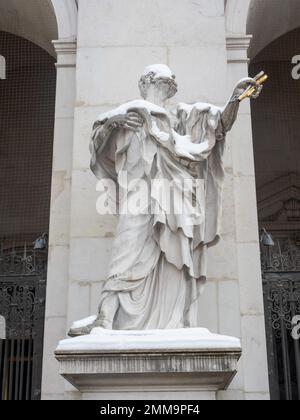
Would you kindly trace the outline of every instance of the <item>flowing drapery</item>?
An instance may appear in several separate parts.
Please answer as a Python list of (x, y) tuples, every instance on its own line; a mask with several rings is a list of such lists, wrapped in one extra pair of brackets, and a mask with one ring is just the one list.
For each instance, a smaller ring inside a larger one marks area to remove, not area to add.
[[(197, 326), (197, 302), (206, 279), (206, 261), (207, 247), (217, 243), (220, 235), (222, 204), (222, 192), (224, 177), (223, 159), (225, 134), (221, 116), (221, 110), (206, 104), (182, 107), (178, 113), (177, 127), (173, 128), (167, 111), (156, 109), (146, 102), (140, 103), (133, 102), (126, 105), (126, 110), (133, 110), (141, 115), (145, 122), (142, 128), (136, 132), (121, 128), (105, 131), (104, 126), (115, 113), (100, 116), (94, 127), (91, 143), (91, 168), (98, 179), (108, 178), (114, 180), (122, 198), (118, 203), (120, 216), (113, 246), (108, 276), (100, 297), (99, 313), (106, 299), (113, 295), (118, 297), (118, 309), (113, 322), (113, 328), (131, 330), (177, 328), (185, 326)], [(183, 196), (196, 196), (193, 182), (196, 178), (202, 180), (202, 189), (193, 203), (193, 213), (191, 218), (189, 206), (175, 213), (176, 197)], [(145, 184), (149, 187), (150, 197), (143, 212), (136, 214), (125, 212), (124, 205), (127, 209), (134, 207), (136, 199), (136, 191)], [(171, 208), (166, 208), (165, 199), (169, 193), (166, 189), (164, 180), (173, 181)], [(200, 153), (201, 148), (184, 147), (189, 142), (195, 145), (207, 144)], [(128, 190), (128, 182), (132, 186)]]

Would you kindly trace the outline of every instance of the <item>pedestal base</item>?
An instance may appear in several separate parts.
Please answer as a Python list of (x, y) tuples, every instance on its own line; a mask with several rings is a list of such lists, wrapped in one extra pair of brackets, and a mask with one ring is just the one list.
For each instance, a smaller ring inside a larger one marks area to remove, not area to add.
[(192, 400), (215, 399), (216, 391), (226, 389), (237, 372), (237, 363), (241, 354), (241, 348), (239, 339), (211, 334), (207, 329), (193, 329), (146, 331), (111, 331), (100, 329), (94, 329), (91, 335), (65, 340), (60, 342), (55, 354), (59, 364), (59, 373), (82, 393), (82, 399), (112, 400), (117, 399), (137, 399), (160, 400), (167, 399)]

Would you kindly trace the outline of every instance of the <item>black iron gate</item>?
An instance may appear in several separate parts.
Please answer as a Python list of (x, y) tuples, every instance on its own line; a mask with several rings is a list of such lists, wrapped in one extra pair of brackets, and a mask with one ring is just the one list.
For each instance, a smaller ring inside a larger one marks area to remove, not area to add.
[(6, 338), (0, 341), (0, 400), (35, 400), (40, 398), (41, 389), (42, 360), (45, 299), (47, 254), (47, 250), (30, 248), (26, 246), (20, 247), (14, 247), (6, 248), (2, 246), (0, 252), (0, 314), (6, 321)]
[(262, 254), (263, 281), (267, 339), (269, 370), (270, 387), (271, 397), (274, 400), (300, 400), (300, 338), (293, 337), (294, 321), (296, 316), (300, 314), (300, 249), (299, 245), (295, 240), (288, 238), (276, 239), (274, 246), (263, 247)]

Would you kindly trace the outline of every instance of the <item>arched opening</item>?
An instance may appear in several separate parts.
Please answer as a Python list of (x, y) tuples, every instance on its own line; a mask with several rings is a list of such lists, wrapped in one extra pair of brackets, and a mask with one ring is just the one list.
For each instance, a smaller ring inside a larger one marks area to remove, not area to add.
[(33, 1), (6, 0), (0, 3), (0, 54), (5, 60), (5, 77), (0, 79), (0, 231), (0, 314), (6, 321), (6, 339), (0, 341), (0, 400), (40, 399), (46, 279), (47, 255), (47, 237), (49, 226), (50, 198), (56, 86), (55, 54), (51, 40), (57, 38), (56, 17), (50, 0)]
[(284, 3), (280, 0), (250, 0), (247, 23), (247, 33), (253, 35), (253, 37), (249, 51), (249, 56), (251, 60), (257, 56), (263, 49), (275, 40), (279, 38), (283, 35), (299, 27), (300, 9), (300, 4), (298, 0), (285, 0)]
[(293, 320), (295, 316), (300, 314), (300, 135), (300, 78), (299, 74), (300, 36), (300, 3), (296, 0), (287, 0), (283, 6), (281, 1), (252, 0), (248, 20), (248, 33), (254, 35), (250, 48), (250, 64), (249, 73), (253, 76), (263, 69), (270, 77), (260, 98), (252, 103), (252, 118), (259, 227), (272, 235), (273, 240), (263, 231), (261, 250), (265, 306), (271, 398), (278, 400), (300, 400), (300, 341), (292, 338)]

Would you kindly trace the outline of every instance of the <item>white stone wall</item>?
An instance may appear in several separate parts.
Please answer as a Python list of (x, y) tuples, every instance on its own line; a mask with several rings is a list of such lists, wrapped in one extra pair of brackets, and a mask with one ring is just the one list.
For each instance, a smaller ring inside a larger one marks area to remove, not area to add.
[[(65, 259), (61, 254), (61, 264), (57, 253), (54, 261), (55, 250), (50, 250), (49, 272), (52, 277), (61, 278), (62, 283), (56, 294), (67, 296), (67, 311), (62, 322), (49, 321), (46, 334), (55, 328), (55, 337), (61, 338), (72, 322), (96, 312), (101, 285), (105, 278), (112, 240), (117, 220), (111, 216), (103, 217), (96, 213), (96, 180), (89, 168), (90, 157), (88, 147), (91, 127), (98, 114), (119, 104), (138, 97), (137, 81), (145, 65), (156, 63), (167, 63), (177, 75), (179, 90), (175, 100), (189, 102), (204, 101), (219, 105), (225, 103), (235, 82), (247, 74), (246, 47), (248, 41), (239, 32), (235, 33), (235, 16), (230, 21), (230, 38), (227, 43), (230, 49), (226, 51), (226, 22), (224, 10), (224, 0), (143, 0), (79, 0), (76, 83), (76, 98), (71, 170), (68, 244), (64, 250), (69, 265), (66, 272)], [(223, 240), (218, 246), (210, 250), (209, 263), (209, 281), (199, 307), (199, 326), (208, 327), (213, 332), (242, 337), (244, 355), (239, 365), (239, 372), (228, 391), (220, 393), (220, 399), (268, 398), (267, 369), (261, 280), (258, 245), (253, 157), (249, 105), (242, 106), (238, 122), (227, 140), (226, 171)], [(52, 356), (46, 347), (44, 391), (44, 399), (59, 394), (63, 397), (61, 385), (49, 372), (49, 367), (55, 366)], [(55, 311), (56, 296), (49, 285), (47, 306)], [(78, 392), (66, 384), (64, 398), (79, 398)], [(241, 4), (232, 6), (228, 0), (230, 11), (236, 13)], [(51, 229), (55, 229), (53, 224), (60, 216), (53, 214)], [(64, 181), (58, 180), (59, 186)]]

